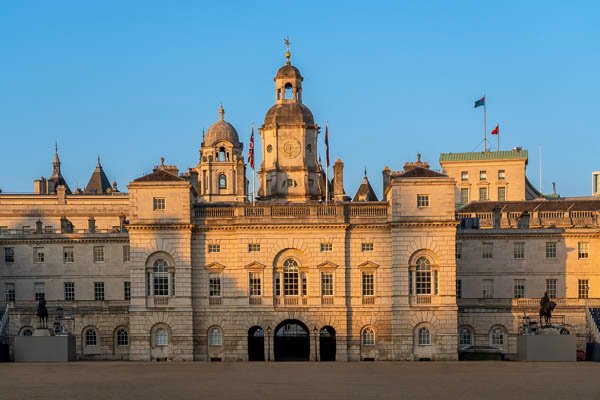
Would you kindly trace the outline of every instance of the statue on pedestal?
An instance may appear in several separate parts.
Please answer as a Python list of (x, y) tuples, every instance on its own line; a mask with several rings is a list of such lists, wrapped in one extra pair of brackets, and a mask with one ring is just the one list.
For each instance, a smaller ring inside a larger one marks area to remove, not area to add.
[(40, 299), (39, 302), (37, 310), (37, 315), (39, 319), (41, 329), (47, 329), (48, 311), (46, 307), (46, 302), (44, 299)]
[[(539, 313), (540, 321), (540, 326), (547, 326), (545, 327), (551, 326), (551, 319), (552, 313), (556, 307), (556, 303), (550, 300), (547, 292), (545, 292), (543, 297), (540, 300), (540, 309)], [(545, 325), (542, 324), (542, 316), (544, 319)]]

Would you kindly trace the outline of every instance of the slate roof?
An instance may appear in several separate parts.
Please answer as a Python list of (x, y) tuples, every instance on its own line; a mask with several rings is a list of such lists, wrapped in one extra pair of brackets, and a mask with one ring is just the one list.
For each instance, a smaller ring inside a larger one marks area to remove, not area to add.
[(440, 177), (447, 178), (448, 176), (444, 174), (434, 171), (428, 168), (420, 167), (415, 167), (405, 172), (393, 172), (390, 176), (395, 179), (403, 178), (401, 179), (408, 178), (438, 178)]
[(111, 189), (111, 185), (100, 163), (99, 158), (95, 169), (90, 178), (87, 185), (84, 190), (84, 194), (88, 194), (92, 195), (97, 194), (102, 194), (106, 193), (107, 189)]
[(463, 161), (484, 160), (513, 159), (521, 159), (528, 160), (528, 151), (523, 149), (523, 150), (490, 151), (484, 152), (472, 152), (450, 153), (444, 153), (440, 154), (439, 162), (443, 162)]
[(492, 212), (495, 206), (499, 205), (503, 212), (544, 211), (600, 211), (600, 199), (590, 198), (585, 198), (573, 199), (565, 198), (557, 200), (542, 200), (520, 201), (496, 202), (492, 201), (478, 202), (472, 202), (459, 209), (458, 212)]
[(161, 169), (156, 169), (151, 173), (141, 177), (134, 180), (134, 182), (161, 182), (170, 181), (174, 182), (179, 181), (184, 181), (184, 179), (165, 171)]
[(362, 181), (352, 201), (379, 201), (366, 175)]

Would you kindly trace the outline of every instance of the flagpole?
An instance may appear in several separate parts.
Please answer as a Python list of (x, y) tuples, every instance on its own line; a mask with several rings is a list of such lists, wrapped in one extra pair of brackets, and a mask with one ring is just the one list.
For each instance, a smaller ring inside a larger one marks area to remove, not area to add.
[(500, 149), (500, 132), (498, 132), (497, 142), (498, 146), (497, 150), (499, 153)]
[(487, 151), (487, 134), (486, 121), (486, 117), (487, 99), (485, 95), (484, 96), (484, 151), (488, 152)]
[[(327, 151), (326, 158), (326, 199), (325, 203), (326, 205), (328, 204), (329, 196), (329, 190), (328, 192), (329, 185), (328, 176), (329, 156), (329, 151), (328, 147), (329, 145), (327, 142), (326, 149), (326, 153)], [(326, 136), (328, 133), (328, 122), (326, 119)], [(328, 143), (328, 139), (327, 137), (327, 141)]]

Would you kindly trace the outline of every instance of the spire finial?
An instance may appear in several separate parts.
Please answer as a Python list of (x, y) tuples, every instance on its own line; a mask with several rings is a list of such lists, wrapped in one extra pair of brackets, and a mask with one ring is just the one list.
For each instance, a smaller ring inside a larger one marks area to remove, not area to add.
[(100, 157), (98, 153), (97, 158), (97, 167), (100, 167), (101, 166), (100, 161)]
[(367, 177), (367, 169), (365, 165), (364, 170), (364, 176)]
[(57, 140), (56, 142), (55, 140), (55, 154), (59, 153), (58, 152)]
[(284, 43), (286, 47), (286, 51), (285, 55), (287, 60), (286, 64), (289, 65), (291, 64), (290, 57), (291, 59), (291, 54), (290, 50), (291, 42), (289, 39), (290, 38), (286, 36), (284, 39)]
[(202, 142), (206, 141), (205, 140), (205, 130), (203, 127), (202, 134)]
[(223, 121), (224, 119), (225, 110), (224, 109), (222, 105), (222, 103), (220, 103), (219, 112), (220, 120)]
[(417, 162), (421, 162), (421, 154), (419, 153), (417, 153)]

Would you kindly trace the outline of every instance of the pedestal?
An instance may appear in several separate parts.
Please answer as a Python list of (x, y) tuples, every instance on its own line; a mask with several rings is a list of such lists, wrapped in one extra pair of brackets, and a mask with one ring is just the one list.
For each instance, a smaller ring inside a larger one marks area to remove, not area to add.
[[(34, 336), (16, 336), (14, 341), (15, 355), (15, 362), (61, 362), (74, 361), (76, 357), (75, 348), (75, 339), (72, 335), (56, 336), (51, 336), (47, 329), (38, 329), (34, 332)], [(41, 331), (36, 335), (35, 333)]]
[(541, 334), (539, 335), (518, 335), (517, 342), (518, 349), (517, 358), (520, 361), (576, 361), (576, 335)]

